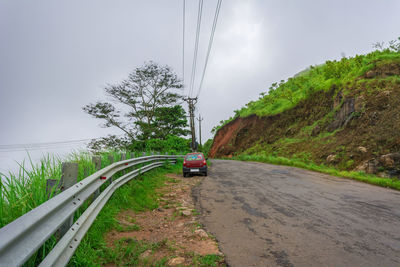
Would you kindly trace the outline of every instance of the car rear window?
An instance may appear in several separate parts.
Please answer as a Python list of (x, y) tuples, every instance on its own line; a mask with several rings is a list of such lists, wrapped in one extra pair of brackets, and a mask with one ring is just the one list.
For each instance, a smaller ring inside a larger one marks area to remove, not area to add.
[(186, 157), (186, 161), (190, 161), (203, 160), (203, 156), (200, 154), (190, 154), (192, 155), (187, 155)]

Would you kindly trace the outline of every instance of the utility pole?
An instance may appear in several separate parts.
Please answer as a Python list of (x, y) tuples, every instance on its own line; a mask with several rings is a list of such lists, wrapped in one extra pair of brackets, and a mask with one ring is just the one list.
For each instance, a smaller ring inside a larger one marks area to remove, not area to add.
[(195, 122), (194, 117), (195, 105), (197, 102), (197, 97), (193, 98), (188, 97), (183, 99), (184, 101), (188, 102), (189, 107), (190, 125), (191, 133), (192, 137), (191, 148), (194, 153), (196, 150), (196, 146), (195, 127)]
[(199, 119), (198, 117), (199, 125), (199, 134), (200, 146), (202, 146), (202, 142), (201, 127), (201, 123), (204, 119), (204, 117), (203, 119), (199, 113)]

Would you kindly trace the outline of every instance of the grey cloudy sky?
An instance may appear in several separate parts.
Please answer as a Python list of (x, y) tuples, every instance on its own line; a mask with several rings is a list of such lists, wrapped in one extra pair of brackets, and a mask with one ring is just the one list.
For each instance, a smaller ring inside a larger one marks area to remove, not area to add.
[[(82, 106), (93, 101), (105, 99), (102, 88), (108, 83), (117, 82), (125, 78), (130, 71), (150, 60), (171, 66), (178, 74), (182, 75), (182, 0), (166, 0), (68, 1), (40, 0), (34, 1), (0, 0), (0, 145), (25, 143), (62, 141), (100, 137), (110, 133), (120, 134), (119, 130), (99, 128), (99, 122), (81, 111)], [(273, 1), (237, 0), (224, 0), (222, 6), (212, 51), (203, 88), (197, 110), (203, 115), (203, 141), (211, 137), (210, 130), (220, 121), (233, 115), (233, 110), (238, 109), (251, 100), (257, 99), (260, 92), (265, 91), (271, 83), (290, 77), (310, 65), (319, 64), (328, 59), (339, 59), (344, 52), (346, 56), (370, 52), (374, 42), (391, 40), (400, 36), (400, 0), (335, 0), (277, 0)], [(198, 82), (204, 61), (216, 0), (205, 0), (199, 51), (198, 72)], [(189, 73), (193, 54), (194, 38), (198, 1), (187, 0), (186, 65), (185, 74)], [(0, 152), (0, 172), (10, 167), (14, 159), (19, 161), (27, 154), (23, 152)], [(64, 147), (50, 152), (64, 152), (70, 149)], [(37, 157), (46, 150), (31, 152)]]

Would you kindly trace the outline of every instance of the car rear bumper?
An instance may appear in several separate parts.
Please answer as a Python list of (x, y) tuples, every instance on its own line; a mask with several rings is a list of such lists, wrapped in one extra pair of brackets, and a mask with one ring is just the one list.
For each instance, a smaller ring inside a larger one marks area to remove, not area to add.
[[(192, 168), (183, 167), (183, 173), (207, 173), (207, 166), (202, 166), (204, 167), (190, 167)], [(197, 171), (192, 171), (194, 170), (199, 170)]]

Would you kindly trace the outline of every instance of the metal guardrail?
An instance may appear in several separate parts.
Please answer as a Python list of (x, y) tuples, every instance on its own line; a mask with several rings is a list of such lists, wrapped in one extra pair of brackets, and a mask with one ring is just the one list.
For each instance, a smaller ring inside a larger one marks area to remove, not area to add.
[(138, 169), (134, 170), (111, 182), (109, 186), (98, 196), (58, 242), (53, 249), (42, 262), (39, 266), (65, 266), (74, 253), (80, 242), (99, 213), (115, 190), (130, 180), (144, 172), (163, 165), (167, 161), (174, 163), (179, 156), (157, 155), (130, 159), (116, 162), (102, 169), (91, 175), (32, 210), (0, 229), (0, 266), (19, 266), (26, 262), (43, 244), (47, 240), (55, 233), (66, 220), (71, 217), (84, 202), (87, 199), (116, 173), (127, 168), (140, 164), (154, 162)]

